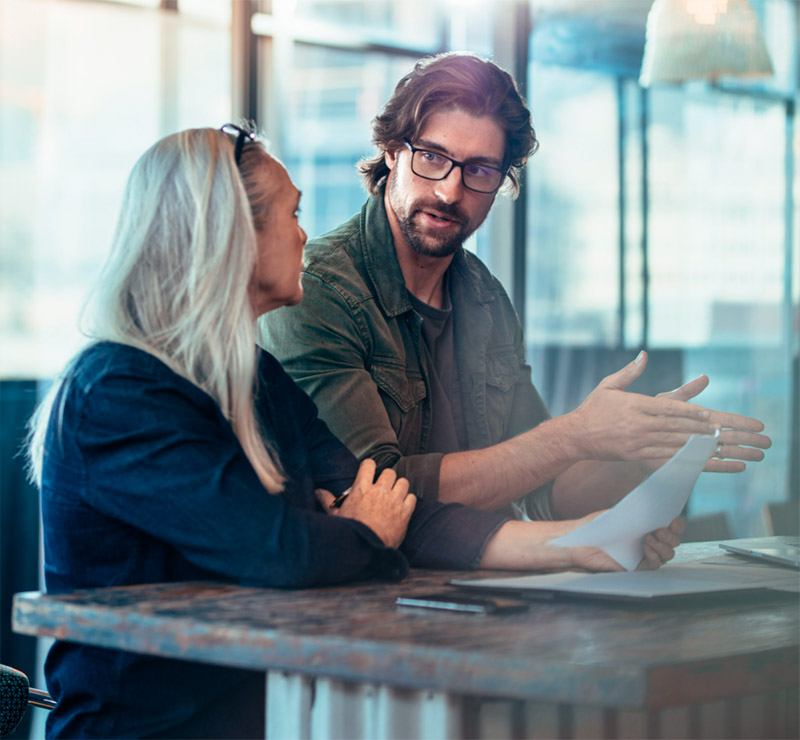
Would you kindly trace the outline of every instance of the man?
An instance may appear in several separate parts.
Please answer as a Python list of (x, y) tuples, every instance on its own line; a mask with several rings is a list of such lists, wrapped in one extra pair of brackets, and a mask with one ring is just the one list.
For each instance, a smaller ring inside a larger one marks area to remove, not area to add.
[(711, 433), (721, 428), (719, 447), (706, 469), (731, 472), (745, 468), (741, 460), (760, 460), (770, 442), (758, 420), (709, 410), (686, 402), (708, 385), (705, 375), (668, 394), (653, 398), (623, 390), (645, 369), (646, 354), (603, 381), (574, 412), (552, 419), (530, 379), (520, 325), (505, 290), (477, 258), (463, 250), (462, 243), (484, 221), (503, 182), (517, 192), (518, 174), (537, 146), (529, 112), (511, 76), (492, 63), (467, 53), (450, 53), (422, 60), (401, 80), (373, 127), (378, 154), (360, 166), (370, 197), (360, 213), (335, 230), (308, 243), (303, 281), (305, 296), (300, 306), (276, 311), (261, 318), (262, 340), (318, 405), (322, 417), (359, 458), (373, 457), (380, 467), (393, 467), (417, 495), (497, 510), (513, 504), (518, 515), (541, 519), (575, 517), (611, 505), (672, 454), (694, 433)]

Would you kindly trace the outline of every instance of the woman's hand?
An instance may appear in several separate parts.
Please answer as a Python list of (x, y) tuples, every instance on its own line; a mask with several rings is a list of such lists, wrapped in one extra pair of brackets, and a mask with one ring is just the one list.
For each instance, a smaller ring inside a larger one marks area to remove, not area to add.
[(331, 515), (354, 519), (361, 522), (371, 528), (387, 547), (398, 548), (404, 539), (409, 521), (416, 504), (416, 497), (409, 492), (409, 482), (404, 478), (398, 478), (394, 470), (386, 469), (375, 479), (376, 463), (368, 458), (360, 464), (358, 472), (348, 494), (339, 508), (331, 508), (335, 498), (329, 491), (321, 489), (315, 491), (317, 498), (325, 511)]

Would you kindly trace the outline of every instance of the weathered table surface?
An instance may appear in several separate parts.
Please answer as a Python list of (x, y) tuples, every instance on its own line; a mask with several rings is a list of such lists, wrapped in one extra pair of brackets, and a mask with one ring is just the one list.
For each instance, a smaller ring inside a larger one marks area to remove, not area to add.
[[(646, 607), (582, 601), (533, 602), (528, 613), (482, 616), (395, 608), (395, 597), (439, 589), (452, 578), (471, 574), (416, 570), (402, 583), (371, 583), (298, 591), (241, 587), (222, 583), (179, 583), (96, 589), (61, 595), (17, 594), (14, 607), (14, 629), (19, 632), (163, 656), (263, 670), (279, 669), (301, 674), (479, 695), (651, 710), (797, 687), (800, 644), (798, 596), (782, 594), (741, 603), (707, 601)], [(718, 551), (716, 546), (701, 543), (679, 547), (679, 559), (696, 559)]]

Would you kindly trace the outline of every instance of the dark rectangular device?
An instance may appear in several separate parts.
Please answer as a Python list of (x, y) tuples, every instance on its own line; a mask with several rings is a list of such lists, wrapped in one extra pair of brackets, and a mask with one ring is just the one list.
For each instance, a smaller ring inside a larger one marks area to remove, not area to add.
[(529, 608), (529, 604), (521, 601), (494, 597), (474, 596), (466, 596), (456, 592), (437, 592), (428, 594), (409, 596), (401, 596), (396, 599), (397, 606), (431, 609), (474, 614), (504, 614), (522, 612)]

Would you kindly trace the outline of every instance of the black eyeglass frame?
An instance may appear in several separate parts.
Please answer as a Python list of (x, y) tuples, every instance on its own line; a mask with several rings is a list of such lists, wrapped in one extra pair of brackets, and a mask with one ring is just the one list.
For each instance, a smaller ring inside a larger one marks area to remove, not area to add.
[(226, 134), (237, 136), (234, 146), (234, 156), (237, 167), (240, 165), (242, 151), (247, 140), (256, 141), (256, 135), (252, 132), (247, 131), (236, 124), (226, 123), (219, 129)]
[[(434, 181), (440, 181), (446, 179), (455, 167), (461, 168), (461, 180), (464, 187), (470, 191), (485, 194), (492, 194), (497, 192), (501, 188), (510, 168), (502, 169), (481, 163), (479, 166), (498, 172), (501, 176), (498, 185), (494, 188), (490, 190), (479, 190), (466, 184), (464, 166), (479, 164), (476, 162), (465, 161), (467, 162), (458, 161), (444, 154), (427, 149), (413, 146), (408, 139), (403, 139), (403, 143), (411, 151), (411, 170), (413, 174), (424, 179)], [(418, 152), (424, 152), (436, 155), (450, 162), (450, 167), (441, 177), (432, 177), (421, 174), (414, 169), (414, 155)]]

